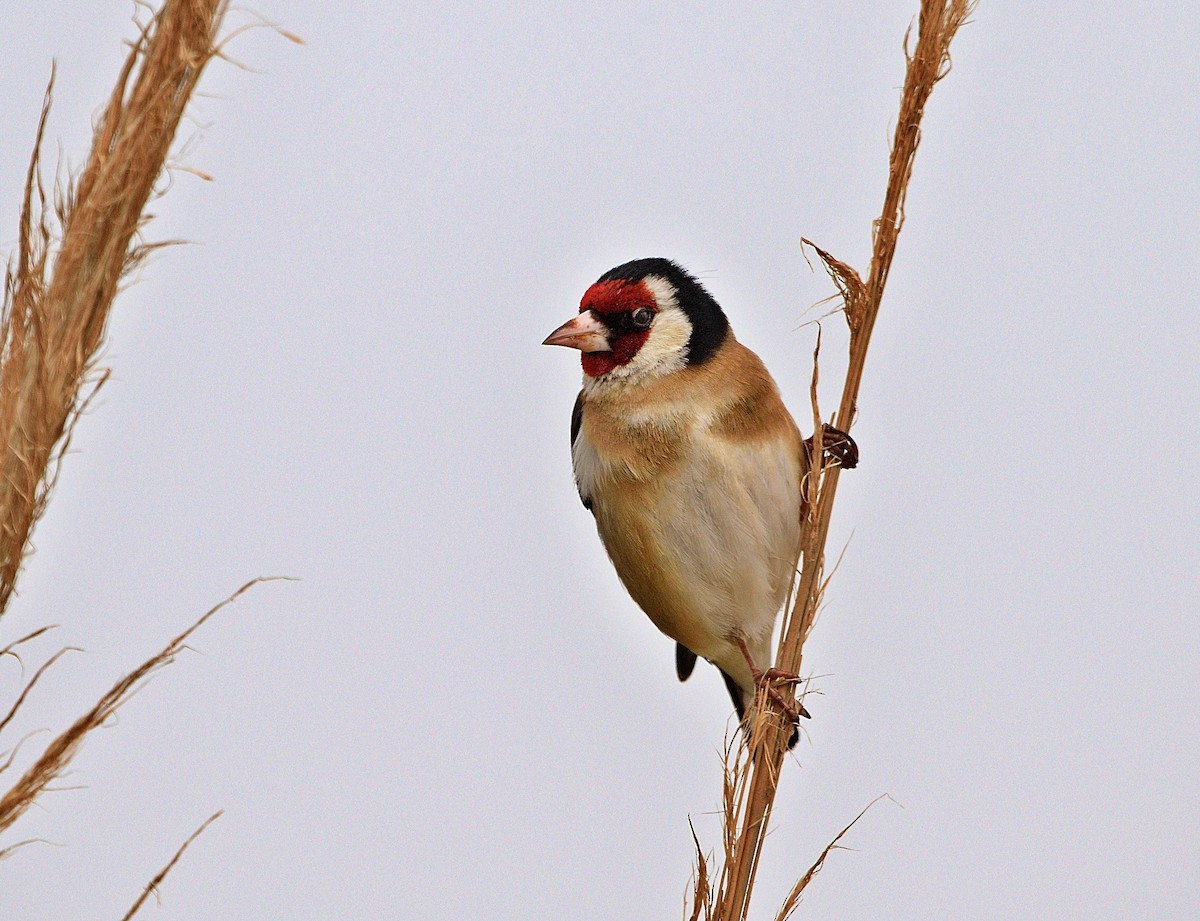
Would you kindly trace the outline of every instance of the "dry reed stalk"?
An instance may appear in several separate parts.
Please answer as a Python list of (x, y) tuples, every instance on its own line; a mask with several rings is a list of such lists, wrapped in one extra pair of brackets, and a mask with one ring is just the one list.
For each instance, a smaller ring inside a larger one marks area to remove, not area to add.
[(75, 422), (104, 377), (92, 377), (112, 304), (121, 280), (155, 248), (136, 238), (146, 219), (143, 211), (162, 172), (180, 120), (206, 64), (219, 52), (214, 41), (226, 8), (226, 0), (166, 0), (133, 45), (95, 131), (88, 159), (80, 176), (53, 197), (61, 238), (56, 247), (40, 168), (40, 154), (54, 79), (48, 86), (26, 178), (17, 256), (7, 267), (0, 338), (0, 614), (7, 610), (32, 530), (44, 510)]
[[(882, 213), (873, 228), (873, 252), (865, 283), (853, 268), (813, 245), (838, 289), (850, 332), (849, 362), (838, 410), (831, 423), (846, 432), (853, 424), (866, 354), (903, 220), (906, 192), (920, 138), (920, 122), (934, 85), (950, 71), (950, 41), (974, 9), (976, 0), (921, 0), (915, 50), (908, 52), (909, 33), (905, 35), (906, 75), (890, 157), (888, 181)], [(791, 728), (761, 692), (749, 738), (727, 762), (725, 781), (725, 858), (716, 890), (710, 897), (697, 885), (694, 898), (706, 900), (695, 906), (693, 915), (723, 921), (745, 921)], [(785, 620), (775, 667), (799, 675), (803, 645), (812, 628), (828, 580), (824, 575), (824, 552), (840, 468), (836, 463), (816, 464), (806, 483), (804, 527), (798, 557), (802, 562), (789, 613)], [(795, 909), (803, 890), (853, 821), (830, 844), (785, 899), (776, 921), (784, 921)], [(813, 457), (823, 459), (822, 420), (816, 398), (817, 356), (815, 352), (811, 391), (815, 427)], [(706, 877), (709, 868), (699, 865)]]

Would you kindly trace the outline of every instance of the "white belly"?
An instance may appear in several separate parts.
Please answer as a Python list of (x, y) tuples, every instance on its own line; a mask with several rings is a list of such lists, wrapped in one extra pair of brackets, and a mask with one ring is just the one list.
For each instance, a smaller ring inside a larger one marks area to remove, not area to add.
[(770, 635), (792, 579), (799, 545), (800, 469), (793, 447), (782, 441), (732, 444), (698, 432), (674, 468), (640, 480), (625, 470), (609, 468), (582, 435), (576, 443), (576, 471), (581, 491), (592, 498), (599, 534), (630, 594), (663, 632), (742, 681), (750, 678), (734, 639), (743, 638), (757, 660), (770, 664)]

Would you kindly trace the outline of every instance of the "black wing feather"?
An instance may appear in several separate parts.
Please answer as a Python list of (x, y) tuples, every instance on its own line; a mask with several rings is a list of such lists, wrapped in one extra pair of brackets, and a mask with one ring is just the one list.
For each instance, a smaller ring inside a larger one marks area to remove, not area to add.
[(582, 423), (583, 407), (583, 393), (581, 390), (577, 397), (573, 407), (571, 419), (570, 442), (572, 449), (580, 431)]
[[(572, 451), (582, 426), (583, 408), (583, 391), (579, 392), (572, 411), (571, 421), (570, 444), (571, 442)], [(581, 500), (586, 510), (592, 511), (592, 501), (588, 498), (584, 498), (581, 494)]]

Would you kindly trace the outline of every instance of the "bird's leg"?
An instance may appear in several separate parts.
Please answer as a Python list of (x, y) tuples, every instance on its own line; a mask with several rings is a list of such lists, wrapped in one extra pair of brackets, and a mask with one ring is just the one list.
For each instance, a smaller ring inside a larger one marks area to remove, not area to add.
[(798, 723), (800, 717), (812, 718), (801, 702), (797, 701), (794, 706), (788, 702), (774, 685), (776, 682), (796, 684), (801, 680), (799, 676), (771, 667), (765, 673), (756, 665), (743, 639), (738, 637), (736, 642), (743, 655), (755, 682), (760, 687), (765, 687), (768, 696), (793, 723)]
[[(859, 453), (858, 446), (850, 435), (828, 424), (824, 424), (822, 430), (822, 440), (825, 457), (829, 460), (835, 461), (839, 466), (845, 469), (852, 469), (857, 466), (859, 459)], [(812, 436), (804, 441), (811, 459), (814, 446)]]

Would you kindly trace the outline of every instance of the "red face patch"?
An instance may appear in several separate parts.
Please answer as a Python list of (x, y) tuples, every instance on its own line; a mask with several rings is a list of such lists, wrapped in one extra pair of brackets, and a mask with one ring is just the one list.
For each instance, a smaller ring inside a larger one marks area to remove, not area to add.
[(620, 320), (629, 318), (634, 311), (644, 307), (657, 310), (657, 303), (653, 294), (641, 281), (614, 279), (593, 284), (584, 294), (580, 304), (580, 312), (591, 310), (612, 329), (611, 352), (588, 352), (580, 354), (584, 373), (591, 377), (598, 377), (632, 361), (649, 336), (649, 330), (634, 330)]
[(589, 287), (581, 299), (580, 312), (592, 310), (599, 314), (614, 314), (633, 311), (641, 307), (656, 309), (657, 305), (653, 293), (640, 281), (632, 281), (620, 279), (595, 283)]
[(581, 353), (581, 361), (584, 372), (592, 377), (597, 377), (609, 372), (618, 366), (627, 364), (634, 358), (648, 337), (649, 330), (641, 330), (616, 337), (611, 343), (613, 351), (607, 352), (591, 352)]

